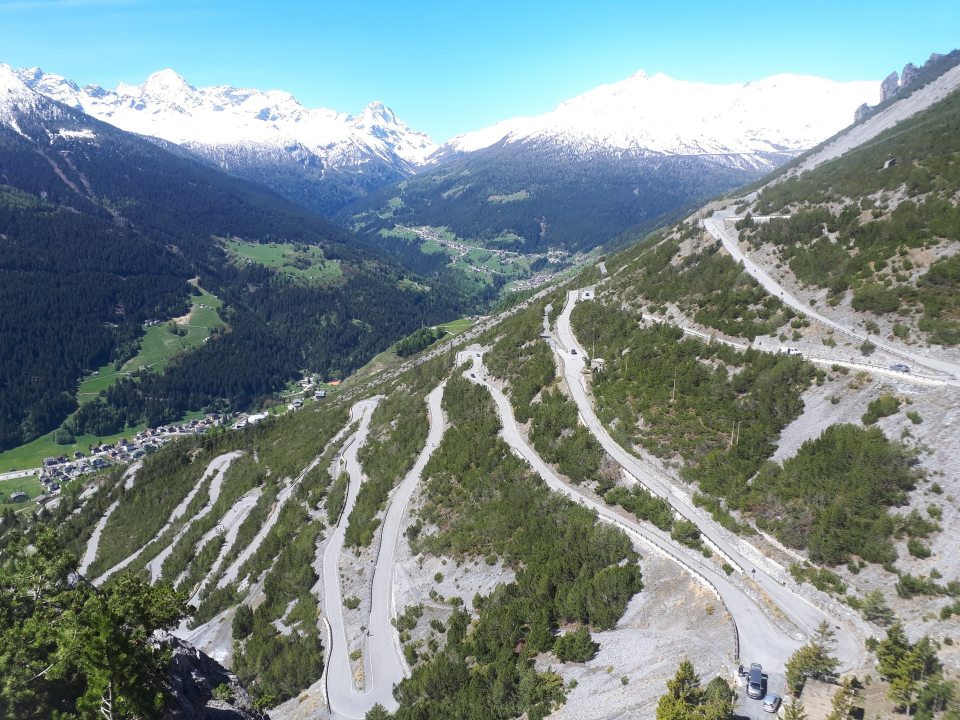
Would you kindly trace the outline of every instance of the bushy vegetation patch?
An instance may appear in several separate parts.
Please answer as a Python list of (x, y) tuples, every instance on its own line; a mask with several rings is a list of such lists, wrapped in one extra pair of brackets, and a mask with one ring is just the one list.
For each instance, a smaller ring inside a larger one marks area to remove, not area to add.
[(579, 338), (595, 336), (598, 354), (608, 360), (604, 369), (595, 373), (593, 387), (598, 415), (619, 443), (629, 448), (635, 443), (658, 457), (684, 459), (686, 478), (699, 484), (703, 493), (725, 498), (732, 508), (742, 507), (749, 490), (748, 482), (774, 450), (780, 432), (803, 411), (801, 393), (815, 376), (814, 368), (795, 356), (777, 355), (751, 350), (741, 352), (724, 345), (685, 339), (680, 329), (666, 325), (641, 326), (636, 315), (597, 303), (581, 303), (573, 312), (573, 327)]
[(515, 717), (542, 718), (564, 699), (562, 679), (552, 673), (537, 673), (531, 660), (539, 653), (554, 648), (556, 627), (562, 622), (578, 622), (598, 629), (612, 627), (641, 585), (637, 557), (624, 533), (597, 523), (594, 514), (549, 491), (541, 480), (496, 436), (500, 426), (490, 395), (481, 387), (455, 376), (448, 382), (443, 403), (452, 426), (427, 466), (427, 503), (421, 511), (422, 519), (438, 532), (421, 534), (411, 542), (415, 550), (480, 558), (496, 552), (516, 573), (516, 582), (500, 586), (488, 596), (473, 599), (480, 617), (469, 637), (465, 630), (470, 615), (457, 610), (450, 618), (445, 648), (414, 669), (412, 677), (400, 683), (395, 692), (400, 705), (396, 718)]
[(429, 429), (426, 395), (438, 384), (449, 368), (450, 358), (446, 356), (417, 366), (416, 371), (409, 374), (404, 384), (397, 387), (381, 402), (373, 413), (367, 443), (358, 451), (358, 458), (368, 478), (360, 487), (355, 504), (349, 516), (344, 541), (346, 547), (369, 546), (381, 521), (376, 517), (385, 506), (389, 493), (412, 468), (426, 441)]
[(537, 452), (545, 461), (555, 463), (560, 471), (577, 484), (597, 478), (604, 452), (599, 443), (589, 430), (578, 423), (578, 412), (576, 404), (567, 398), (558, 388), (552, 391), (544, 389), (541, 396), (541, 402), (530, 406), (532, 417), (530, 437)]
[(749, 505), (758, 517), (758, 524), (775, 532), (782, 542), (791, 547), (808, 549), (811, 560), (834, 565), (858, 556), (870, 562), (890, 563), (898, 557), (891, 541), (899, 523), (886, 509), (905, 502), (919, 475), (909, 464), (911, 453), (899, 443), (888, 440), (878, 428), (865, 429), (852, 425), (834, 425), (827, 428), (819, 438), (805, 442), (795, 456), (778, 465), (772, 462), (765, 465), (752, 484)]
[[(313, 569), (317, 542), (323, 537), (318, 524), (307, 524), (301, 527), (297, 534), (278, 555), (274, 566), (264, 583), (265, 600), (253, 613), (252, 633), (243, 641), (235, 660), (235, 671), (250, 691), (267, 705), (274, 705), (292, 697), (308, 687), (320, 677), (323, 667), (323, 649), (317, 626), (318, 609), (316, 599), (310, 591), (318, 579)], [(289, 634), (283, 635), (273, 623), (282, 619), (291, 630)], [(295, 600), (296, 604), (288, 617), (284, 618), (287, 606)]]
[(97, 577), (149, 542), (165, 523), (173, 510), (197, 483), (211, 460), (219, 454), (219, 443), (205, 435), (202, 440), (192, 441), (183, 439), (165, 446), (143, 464), (139, 470), (132, 488), (119, 487), (120, 503), (108, 521), (101, 536), (97, 558), (89, 569), (89, 577)]
[[(855, 310), (881, 315), (922, 313), (917, 325), (932, 343), (953, 344), (960, 342), (960, 260), (956, 255), (934, 262), (925, 273), (915, 279), (910, 252), (932, 247), (944, 241), (960, 240), (960, 213), (955, 196), (960, 187), (960, 165), (956, 161), (960, 148), (960, 121), (955, 111), (960, 107), (960, 97), (956, 93), (884, 134), (861, 150), (762, 190), (755, 210), (762, 215), (789, 207), (796, 209), (788, 219), (777, 219), (745, 229), (745, 236), (756, 246), (771, 244), (802, 282), (827, 289), (834, 298), (853, 289), (852, 305)], [(904, 191), (908, 197), (891, 209), (891, 194)], [(896, 164), (883, 168), (890, 157)]]
[[(745, 337), (753, 340), (759, 336), (772, 334), (795, 316), (794, 311), (769, 294), (729, 256), (720, 253), (721, 243), (710, 240), (701, 250), (680, 256), (682, 242), (702, 231), (681, 223), (674, 235), (657, 234), (612, 261), (623, 268), (607, 286), (634, 305), (648, 304), (651, 309), (662, 311), (669, 302), (702, 325), (716, 329), (728, 335)], [(581, 341), (590, 338), (582, 335)]]

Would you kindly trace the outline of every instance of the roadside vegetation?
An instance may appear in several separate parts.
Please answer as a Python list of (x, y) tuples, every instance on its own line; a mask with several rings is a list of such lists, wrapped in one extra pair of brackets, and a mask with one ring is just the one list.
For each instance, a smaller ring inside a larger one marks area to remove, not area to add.
[[(608, 271), (620, 270), (605, 287), (604, 292), (612, 292), (641, 312), (645, 309), (647, 314), (668, 314), (668, 304), (676, 306), (680, 312), (702, 325), (732, 336), (744, 337), (752, 341), (759, 336), (775, 334), (778, 329), (796, 317), (796, 313), (777, 298), (771, 296), (729, 256), (720, 252), (722, 246), (694, 224), (680, 223), (675, 230), (657, 233), (608, 262)], [(694, 239), (698, 241), (695, 249), (681, 252), (682, 248)], [(587, 334), (581, 341), (590, 341)]]
[[(421, 520), (436, 533), (413, 534), (411, 545), (415, 552), (478, 558), (501, 556), (516, 572), (516, 581), (474, 601), (480, 616), (469, 636), (466, 632), (469, 615), (458, 610), (450, 617), (446, 645), (434, 655), (424, 653), (424, 661), (396, 689), (400, 705), (396, 718), (515, 717), (542, 718), (565, 699), (562, 679), (550, 672), (536, 672), (532, 658), (555, 647), (555, 631), (560, 623), (576, 623), (602, 630), (614, 626), (632, 595), (641, 589), (638, 558), (625, 534), (596, 522), (595, 515), (551, 492), (496, 434), (500, 426), (492, 400), (485, 389), (457, 376), (448, 381), (443, 404), (452, 425), (427, 466), (426, 505), (420, 510)], [(562, 652), (579, 653), (588, 638), (579, 636), (563, 643)]]
[[(892, 540), (907, 535), (915, 546), (914, 555), (925, 550), (920, 541), (940, 528), (915, 512), (897, 520), (887, 509), (904, 503), (921, 474), (914, 466), (915, 450), (887, 438), (879, 428), (834, 424), (780, 465), (769, 461), (781, 431), (804, 410), (801, 394), (817, 376), (813, 367), (799, 358), (750, 350), (741, 352), (723, 345), (684, 338), (680, 329), (665, 325), (641, 325), (633, 314), (597, 303), (583, 303), (573, 312), (573, 326), (579, 338), (591, 337), (607, 365), (595, 373), (593, 385), (598, 415), (618, 441), (627, 448), (635, 446), (663, 459), (682, 461), (681, 477), (698, 485), (697, 503), (709, 510), (717, 521), (735, 532), (751, 532), (747, 523), (735, 519), (729, 511), (738, 511), (791, 547), (809, 550), (811, 560), (836, 566), (856, 558), (875, 563), (892, 563), (897, 557)], [(611, 500), (651, 519), (666, 516), (647, 498), (616, 491)], [(871, 405), (863, 422), (868, 423), (897, 411), (897, 398), (884, 396)]]
[(737, 694), (722, 677), (716, 677), (703, 687), (692, 662), (684, 658), (674, 677), (666, 681), (668, 692), (661, 697), (657, 705), (656, 720), (727, 720), (732, 717)]
[(913, 318), (930, 343), (953, 345), (960, 343), (960, 260), (955, 254), (923, 266), (923, 252), (944, 242), (960, 240), (960, 210), (956, 205), (956, 194), (960, 187), (960, 172), (954, 158), (960, 150), (959, 96), (956, 92), (928, 110), (898, 124), (862, 149), (763, 190), (754, 208), (759, 215), (791, 210), (791, 217), (760, 224), (746, 223), (742, 235), (756, 246), (771, 245), (802, 283), (828, 289), (828, 301), (835, 305), (851, 290), (854, 310), (901, 319)]
[(186, 596), (167, 586), (153, 587), (126, 573), (109, 589), (99, 590), (86, 583), (72, 584), (67, 579), (77, 567), (77, 556), (64, 550), (52, 529), (37, 524), (11, 542), (0, 572), (0, 669), (5, 680), (0, 698), (0, 716), (23, 718), (31, 717), (90, 718), (118, 716), (152, 718), (161, 716), (168, 694), (168, 652), (149, 643), (154, 631), (174, 628), (188, 611)]
[(404, 382), (397, 384), (373, 412), (368, 440), (358, 453), (358, 458), (368, 478), (360, 487), (354, 507), (349, 516), (344, 541), (346, 547), (370, 546), (381, 520), (377, 517), (384, 508), (390, 492), (405, 476), (413, 466), (426, 441), (429, 429), (426, 395), (436, 387), (448, 371), (451, 361), (449, 354), (417, 366), (413, 371), (405, 375)]

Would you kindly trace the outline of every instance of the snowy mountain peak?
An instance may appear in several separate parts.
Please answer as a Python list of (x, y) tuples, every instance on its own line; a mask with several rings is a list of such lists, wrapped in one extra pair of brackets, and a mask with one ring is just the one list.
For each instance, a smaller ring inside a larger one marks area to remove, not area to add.
[(277, 157), (287, 154), (311, 153), (333, 167), (360, 167), (371, 161), (385, 162), (403, 172), (409, 172), (437, 148), (426, 134), (409, 129), (381, 101), (373, 102), (357, 117), (323, 108), (308, 110), (290, 93), (275, 90), (263, 91), (222, 85), (200, 88), (191, 84), (171, 68), (152, 73), (141, 85), (119, 84), (113, 91), (94, 86), (79, 87), (69, 80), (32, 68), (16, 71), (21, 80), (44, 95), (126, 130), (187, 146), (202, 154), (220, 156), (228, 149)]
[(572, 148), (582, 151), (627, 152), (670, 155), (748, 155), (767, 152), (794, 154), (813, 146), (851, 123), (855, 109), (862, 103), (875, 101), (879, 93), (879, 82), (857, 82), (839, 83), (820, 78), (782, 74), (743, 84), (716, 85), (677, 80), (661, 73), (648, 77), (642, 69), (621, 82), (601, 86), (557, 105), (553, 111), (534, 118), (515, 118), (484, 129), (453, 138), (434, 155), (434, 161), (502, 143), (537, 142)]
[(0, 125), (11, 127), (19, 133), (21, 132), (17, 122), (18, 115), (29, 112), (37, 106), (40, 99), (38, 95), (30, 89), (28, 85), (24, 83), (16, 72), (6, 64), (0, 63)]
[(374, 101), (367, 105), (362, 112), (359, 118), (362, 121), (373, 123), (382, 122), (393, 125), (398, 124), (398, 120), (392, 111), (379, 101)]

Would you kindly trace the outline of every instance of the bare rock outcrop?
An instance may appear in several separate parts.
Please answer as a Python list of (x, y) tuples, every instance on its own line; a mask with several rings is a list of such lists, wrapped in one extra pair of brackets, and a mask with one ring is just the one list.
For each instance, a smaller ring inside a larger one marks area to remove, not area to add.
[(921, 70), (922, 69), (909, 62), (903, 69), (900, 78), (900, 88), (902, 89), (912, 84), (920, 74)]
[(894, 71), (881, 82), (881, 102), (885, 101), (897, 94), (900, 86), (898, 73)]
[[(167, 648), (172, 652), (169, 668), (170, 672), (170, 692), (164, 711), (164, 717), (170, 720), (269, 720), (269, 715), (253, 707), (253, 698), (243, 686), (236, 675), (190, 644), (168, 633), (158, 631), (154, 636), (154, 642), (158, 647)], [(218, 688), (220, 697), (215, 697), (215, 692)]]

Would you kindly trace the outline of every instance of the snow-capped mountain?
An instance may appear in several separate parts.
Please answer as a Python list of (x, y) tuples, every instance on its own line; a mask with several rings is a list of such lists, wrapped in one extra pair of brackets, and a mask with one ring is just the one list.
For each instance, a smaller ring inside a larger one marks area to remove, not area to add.
[(409, 128), (380, 102), (370, 103), (358, 117), (328, 109), (307, 109), (288, 92), (241, 89), (220, 85), (198, 89), (170, 69), (151, 74), (140, 86), (121, 84), (111, 91), (92, 84), (81, 87), (66, 78), (34, 68), (21, 68), (15, 73), (27, 85), (43, 95), (124, 130), (168, 141), (230, 172), (265, 183), (307, 205), (327, 212), (379, 185), (409, 177), (437, 147), (426, 134)]
[(641, 71), (616, 84), (601, 86), (557, 106), (553, 111), (537, 117), (520, 117), (453, 138), (429, 158), (437, 168), (351, 204), (337, 215), (342, 222), (358, 229), (375, 242), (395, 224), (449, 226), (460, 236), (476, 240), (519, 236), (515, 249), (592, 249), (634, 226), (654, 228), (658, 219), (697, 199), (724, 192), (756, 180), (852, 123), (856, 107), (879, 98), (880, 82), (838, 83), (814, 77), (778, 75), (747, 84), (719, 85), (678, 81), (661, 74), (649, 77)]
[(714, 155), (797, 154), (813, 146), (850, 124), (857, 106), (878, 101), (880, 81), (839, 83), (815, 77), (783, 74), (744, 84), (716, 85), (675, 80), (661, 73), (649, 78), (642, 70), (619, 83), (604, 85), (558, 105), (553, 111), (537, 117), (520, 117), (456, 137), (444, 144), (431, 159), (439, 162), (498, 144), (534, 143), (560, 146), (587, 154), (624, 152), (657, 155)]
[(22, 134), (17, 121), (18, 116), (22, 113), (29, 113), (35, 110), (41, 101), (37, 94), (24, 84), (13, 70), (7, 65), (0, 63), (0, 124), (12, 128)]

